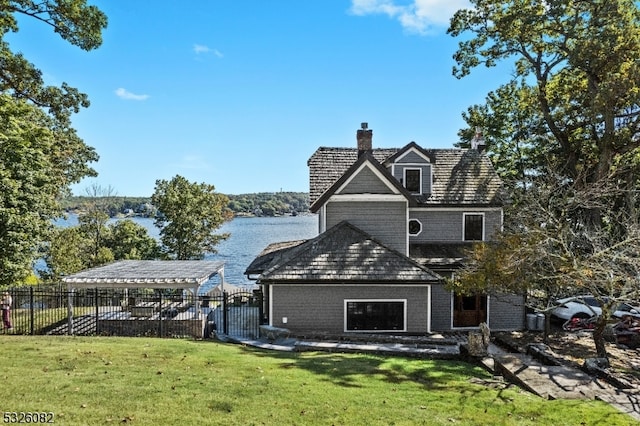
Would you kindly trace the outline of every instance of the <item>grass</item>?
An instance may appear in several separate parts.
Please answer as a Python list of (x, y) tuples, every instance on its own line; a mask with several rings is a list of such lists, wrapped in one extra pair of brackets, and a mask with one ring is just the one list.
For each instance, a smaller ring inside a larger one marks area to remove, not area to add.
[(44, 336), (7, 336), (0, 336), (2, 363), (0, 370), (0, 404), (4, 412), (54, 412), (56, 424), (71, 425), (127, 424), (136, 425), (186, 425), (191, 424), (272, 425), (446, 425), (632, 425), (634, 420), (604, 403), (595, 401), (544, 400), (513, 387), (487, 386), (493, 379), (484, 370), (463, 362), (410, 359), (359, 354), (319, 353), (284, 353), (206, 341), (141, 338)]

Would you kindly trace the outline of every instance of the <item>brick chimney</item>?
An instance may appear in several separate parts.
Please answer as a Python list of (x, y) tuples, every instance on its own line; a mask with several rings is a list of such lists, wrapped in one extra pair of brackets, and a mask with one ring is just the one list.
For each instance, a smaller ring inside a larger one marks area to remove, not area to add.
[(360, 124), (362, 128), (357, 131), (357, 138), (358, 158), (364, 153), (372, 150), (372, 130), (368, 128), (368, 123), (364, 122)]

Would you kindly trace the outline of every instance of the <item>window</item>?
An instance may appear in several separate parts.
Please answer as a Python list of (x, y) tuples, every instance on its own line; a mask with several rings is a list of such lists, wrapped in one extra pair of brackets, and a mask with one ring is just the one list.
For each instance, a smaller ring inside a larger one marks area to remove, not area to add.
[(345, 326), (346, 331), (405, 331), (406, 304), (406, 300), (385, 300), (381, 301), (371, 300), (349, 301), (345, 301), (346, 309), (346, 322)]
[(408, 227), (409, 235), (414, 236), (418, 235), (422, 232), (422, 227), (421, 222), (416, 219), (410, 219), (409, 222)]
[(409, 192), (414, 193), (421, 193), (421, 169), (404, 169), (404, 179), (405, 187)]
[(464, 241), (482, 241), (484, 234), (484, 214), (476, 214), (466, 213), (463, 215), (464, 225), (464, 230), (463, 237)]

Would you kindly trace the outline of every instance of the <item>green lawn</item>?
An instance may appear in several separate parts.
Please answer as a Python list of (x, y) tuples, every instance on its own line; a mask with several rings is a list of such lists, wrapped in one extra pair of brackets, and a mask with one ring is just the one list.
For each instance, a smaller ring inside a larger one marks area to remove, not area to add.
[(273, 352), (235, 345), (203, 341), (145, 338), (30, 336), (2, 335), (0, 339), (2, 358), (0, 369), (0, 404), (4, 412), (53, 412), (56, 424), (79, 425), (119, 424), (156, 425), (222, 424), (227, 425), (417, 425), (633, 425), (633, 420), (604, 403), (593, 401), (547, 401), (515, 388), (494, 388), (478, 382), (493, 380), (484, 370), (462, 362), (420, 360), (359, 354)]

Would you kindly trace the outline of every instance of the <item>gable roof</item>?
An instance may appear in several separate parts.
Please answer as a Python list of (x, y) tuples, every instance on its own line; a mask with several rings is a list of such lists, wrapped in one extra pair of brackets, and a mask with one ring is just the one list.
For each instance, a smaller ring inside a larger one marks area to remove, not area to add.
[(294, 283), (309, 282), (313, 283), (380, 282), (387, 284), (428, 283), (440, 282), (441, 277), (430, 270), (397, 251), (387, 247), (349, 222), (343, 221), (320, 235), (294, 247), (274, 258), (268, 268), (262, 272), (259, 279), (261, 283)]
[(410, 151), (414, 150), (423, 156), (427, 158), (429, 162), (434, 162), (429, 152), (421, 147), (415, 142), (410, 142), (410, 143), (399, 149), (393, 154), (384, 160), (384, 165), (386, 166), (391, 164), (395, 162)]
[[(502, 206), (506, 200), (502, 182), (488, 157), (473, 149), (423, 149), (413, 142), (400, 149), (374, 149), (369, 152), (371, 156), (384, 165), (390, 166), (394, 159), (410, 149), (417, 149), (431, 160), (433, 177), (432, 193), (410, 197), (422, 205), (485, 205)], [(320, 147), (307, 162), (310, 169), (310, 202), (312, 206), (339, 179), (343, 176), (358, 159), (358, 150), (354, 148), (332, 148)]]
[[(310, 178), (310, 204), (312, 204), (344, 174), (358, 159), (358, 148), (339, 148), (321, 147), (308, 159), (307, 164), (310, 169), (309, 180)], [(395, 149), (388, 149), (373, 149), (368, 152), (381, 164), (384, 160), (399, 150)]]
[(380, 164), (371, 152), (365, 152), (327, 189), (323, 193), (316, 201), (311, 204), (310, 211), (315, 213), (317, 210), (357, 172), (363, 164), (368, 163), (382, 178), (386, 180), (386, 184), (408, 200), (412, 200), (411, 194), (401, 185), (399, 181), (392, 176), (389, 171)]

